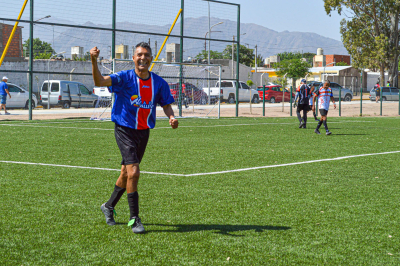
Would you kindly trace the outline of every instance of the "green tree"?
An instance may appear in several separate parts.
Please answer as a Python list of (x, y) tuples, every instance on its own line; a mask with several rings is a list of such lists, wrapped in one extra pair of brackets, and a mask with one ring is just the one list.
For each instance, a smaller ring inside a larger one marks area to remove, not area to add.
[[(33, 41), (33, 54), (35, 59), (49, 59), (55, 52), (54, 50), (49, 43), (42, 41), (38, 38), (34, 38)], [(29, 56), (30, 46), (29, 47), (30, 41), (29, 37), (24, 43), (23, 46), (26, 50), (26, 56)]]
[(337, 66), (349, 66), (347, 63), (342, 61), (343, 62), (338, 62), (334, 65)]
[[(244, 45), (240, 45), (239, 48), (239, 63), (243, 64), (247, 66), (254, 66), (254, 60), (255, 56), (254, 53), (254, 49), (250, 49), (248, 48)], [(225, 59), (232, 59), (232, 45), (227, 45), (223, 52), (222, 52), (224, 60)], [(236, 60), (237, 45), (235, 43), (234, 46), (234, 60)]]
[(349, 10), (348, 19), (342, 19), (340, 27), (343, 44), (352, 57), (352, 65), (358, 68), (368, 68), (372, 69), (376, 68), (380, 68), (381, 86), (384, 86), (384, 72), (386, 67), (389, 72), (389, 78), (395, 86), (397, 85), (399, 48), (399, 24), (400, 4), (400, 0), (376, 0), (372, 1), (352, 0), (324, 0), (325, 10), (329, 16), (335, 9), (340, 14), (345, 10)]
[[(211, 50), (210, 53), (210, 59), (223, 59), (222, 53), (220, 52)], [(195, 56), (196, 59), (201, 60), (208, 59), (208, 51), (204, 50), (202, 50), (199, 54)]]
[(310, 61), (310, 65), (313, 60), (313, 58), (316, 54), (315, 53), (311, 53), (307, 52), (308, 53), (294, 52), (282, 52), (284, 53), (280, 53), (276, 54), (280, 57), (281, 62), (282, 61), (296, 59), (306, 58), (309, 63)]
[(281, 61), (275, 65), (278, 70), (276, 74), (280, 77), (284, 77), (286, 74), (286, 78), (292, 78), (293, 82), (292, 86), (295, 87), (295, 79), (298, 78), (305, 77), (309, 72), (310, 65), (308, 63), (301, 59), (292, 59), (290, 60)]

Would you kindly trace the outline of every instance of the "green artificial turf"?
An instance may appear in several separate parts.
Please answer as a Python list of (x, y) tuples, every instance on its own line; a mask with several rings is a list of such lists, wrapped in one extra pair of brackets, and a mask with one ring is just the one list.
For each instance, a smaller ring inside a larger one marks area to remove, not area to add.
[[(140, 214), (147, 232), (143, 235), (134, 235), (127, 226), (129, 211), (125, 194), (117, 206), (117, 226), (107, 226), (99, 206), (108, 200), (118, 175), (117, 171), (69, 168), (52, 166), (17, 164), (0, 162), (1, 207), (0, 212), (0, 261), (2, 265), (218, 265), (223, 264), (248, 265), (400, 265), (399, 207), (400, 191), (400, 153), (395, 153), (210, 175), (180, 176), (142, 173), (139, 184)], [(307, 129), (299, 129), (296, 118), (239, 118), (235, 119), (181, 119), (178, 130), (169, 129), (167, 120), (159, 120), (155, 129), (151, 131), (149, 144), (140, 168), (146, 172), (182, 174), (204, 173), (333, 158), (353, 155), (400, 151), (400, 118), (330, 118), (328, 124), (333, 136), (317, 135), (313, 132), (317, 122), (310, 122)], [(0, 122), (2, 161), (41, 163), (119, 169), (121, 157), (113, 135), (113, 123), (79, 120), (60, 120), (62, 121)]]

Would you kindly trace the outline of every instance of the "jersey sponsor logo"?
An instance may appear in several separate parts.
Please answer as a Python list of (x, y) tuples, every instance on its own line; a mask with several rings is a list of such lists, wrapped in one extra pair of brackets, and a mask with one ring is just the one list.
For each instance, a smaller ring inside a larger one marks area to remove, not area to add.
[(142, 101), (142, 97), (141, 97), (137, 95), (132, 95), (130, 101), (131, 105), (132, 105), (139, 108), (146, 109), (151, 109), (155, 106), (154, 105), (152, 101), (147, 102), (149, 103), (143, 102)]
[(142, 88), (150, 88), (150, 86), (143, 85)]

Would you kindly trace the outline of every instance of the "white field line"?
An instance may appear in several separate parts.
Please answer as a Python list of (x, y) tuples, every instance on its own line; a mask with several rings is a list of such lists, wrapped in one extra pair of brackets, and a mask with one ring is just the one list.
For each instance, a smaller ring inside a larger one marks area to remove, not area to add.
[[(373, 153), (356, 155), (344, 156), (340, 157), (323, 159), (291, 163), (274, 165), (263, 166), (247, 168), (238, 169), (222, 171), (204, 173), (184, 174), (165, 173), (141, 171), (141, 173), (159, 175), (176, 176), (187, 177), (198, 176), (213, 175), (231, 173), (236, 172), (240, 172), (254, 170), (270, 168), (274, 168), (288, 166), (298, 165), (323, 162), (340, 160), (352, 158), (371, 156), (391, 154), (400, 153), (400, 151), (390, 151), (392, 152)], [(57, 167), (74, 168), (95, 170), (114, 171), (120, 171), (120, 169), (101, 168), (95, 167), (76, 166), (66, 165), (51, 164), (37, 163), (28, 162), (6, 161), (0, 161), (2, 163), (32, 165), (50, 166)]]
[[(32, 124), (0, 124), (0, 126), (21, 127), (32, 127), (41, 128), (39, 127), (48, 128), (69, 129), (95, 130), (111, 131), (115, 129), (111, 128), (113, 129), (101, 128), (97, 128), (93, 127), (93, 128), (72, 127), (50, 126), (39, 126)], [(295, 125), (297, 124), (292, 122), (289, 122), (285, 123), (266, 123), (244, 124), (234, 124), (222, 125), (200, 126), (179, 126), (179, 128), (202, 128), (221, 127), (225, 127), (246, 126), (271, 125)], [(329, 122), (329, 124), (342, 123), (360, 123), (358, 122), (367, 123), (375, 123), (375, 121), (342, 121), (340, 122)], [(172, 127), (156, 127), (154, 129), (169, 129)]]

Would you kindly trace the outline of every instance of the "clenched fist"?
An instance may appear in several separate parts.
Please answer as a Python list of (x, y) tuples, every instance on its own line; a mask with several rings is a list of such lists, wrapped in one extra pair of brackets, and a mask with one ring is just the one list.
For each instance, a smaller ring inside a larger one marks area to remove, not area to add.
[(173, 118), (170, 118), (169, 121), (169, 123), (173, 129), (179, 128), (178, 127), (178, 123), (179, 124), (177, 119)]
[(96, 47), (92, 48), (90, 51), (90, 55), (92, 59), (97, 59), (100, 53), (100, 50)]

